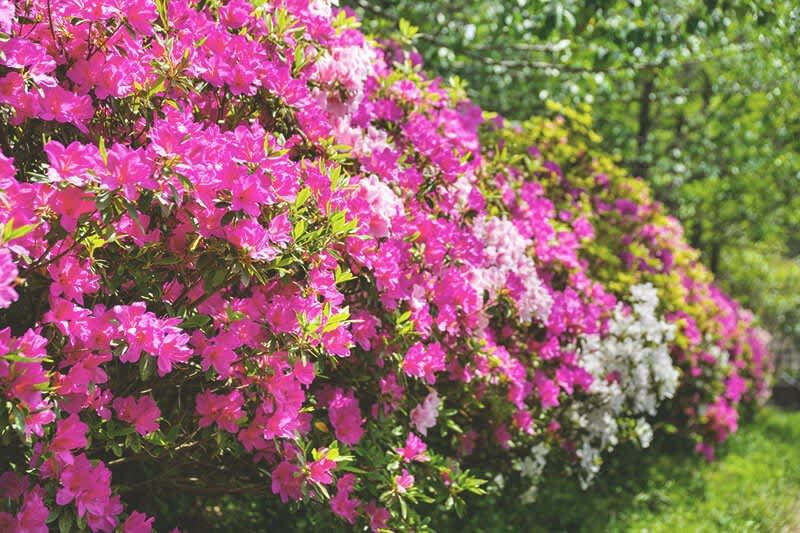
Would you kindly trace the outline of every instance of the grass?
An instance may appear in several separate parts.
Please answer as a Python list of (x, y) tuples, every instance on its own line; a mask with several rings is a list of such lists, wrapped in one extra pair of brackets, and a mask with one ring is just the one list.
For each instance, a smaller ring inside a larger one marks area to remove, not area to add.
[[(683, 531), (708, 532), (715, 531), (760, 532), (797, 531), (800, 520), (800, 412), (789, 413), (770, 407), (759, 414), (754, 422), (742, 428), (741, 432), (732, 437), (725, 454), (711, 465), (690, 461), (684, 465), (663, 465), (663, 472), (654, 473), (652, 480), (638, 496), (643, 502), (652, 496), (661, 499), (660, 505), (653, 507), (637, 504), (610, 522), (609, 529), (624, 531)], [(672, 473), (678, 476), (670, 480)]]
[(685, 448), (662, 442), (656, 453), (619, 452), (605, 475), (585, 492), (568, 479), (558, 479), (543, 486), (537, 503), (522, 507), (511, 496), (474, 509), (465, 520), (440, 524), (439, 531), (488, 531), (497, 532), (558, 531), (715, 532), (779, 532), (800, 531), (800, 412), (788, 412), (769, 407), (762, 410), (721, 448), (717, 461), (709, 464)]

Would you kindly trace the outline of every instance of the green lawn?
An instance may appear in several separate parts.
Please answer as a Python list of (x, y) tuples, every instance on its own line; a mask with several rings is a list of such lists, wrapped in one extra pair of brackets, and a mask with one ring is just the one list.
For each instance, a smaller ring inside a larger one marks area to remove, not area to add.
[(634, 498), (632, 507), (610, 520), (607, 529), (625, 531), (729, 531), (733, 532), (762, 531), (796, 531), (800, 522), (800, 412), (789, 413), (770, 407), (759, 414), (754, 422), (745, 426), (732, 438), (724, 453), (717, 462), (706, 464), (686, 460), (670, 464), (668, 456), (659, 464), (649, 466), (652, 477), (645, 487)]
[(720, 450), (717, 461), (708, 463), (683, 447), (676, 449), (676, 443), (662, 442), (658, 451), (651, 450), (643, 454), (618, 450), (608, 472), (585, 492), (568, 479), (553, 480), (541, 488), (539, 500), (534, 505), (520, 506), (509, 496), (494, 501), (488, 506), (478, 504), (466, 519), (438, 525), (441, 531), (509, 532), (548, 531), (747, 532), (800, 531), (800, 412), (786, 412), (769, 406), (758, 413), (754, 420), (745, 424)]

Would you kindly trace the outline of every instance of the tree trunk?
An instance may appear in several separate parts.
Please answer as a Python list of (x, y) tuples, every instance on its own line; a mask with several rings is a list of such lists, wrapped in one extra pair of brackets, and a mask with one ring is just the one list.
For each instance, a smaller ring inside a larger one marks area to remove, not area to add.
[(634, 168), (634, 173), (642, 178), (646, 179), (649, 166), (648, 159), (645, 153), (645, 149), (651, 128), (651, 95), (654, 89), (655, 79), (655, 74), (651, 72), (642, 73), (643, 79), (639, 100), (639, 112), (638, 119), (639, 125), (636, 139), (638, 151), (638, 160)]
[(722, 241), (715, 239), (711, 244), (709, 263), (709, 267), (714, 276), (718, 278), (719, 276), (720, 259), (722, 248)]

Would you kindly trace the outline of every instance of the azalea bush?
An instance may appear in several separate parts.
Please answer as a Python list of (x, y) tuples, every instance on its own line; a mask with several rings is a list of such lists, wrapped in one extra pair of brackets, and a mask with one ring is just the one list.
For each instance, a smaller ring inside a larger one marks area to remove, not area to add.
[(771, 362), (750, 316), (714, 287), (675, 223), (649, 198), (646, 187), (591, 150), (587, 119), (568, 111), (520, 126), (483, 113), (455, 88), (425, 77), (417, 56), (394, 43), (367, 40), (354, 17), (321, 1), (260, 2), (199, 0), (88, 2), (0, 2), (0, 150), (0, 349), (1, 529), (12, 531), (80, 530), (129, 532), (239, 526), (245, 521), (380, 530), (425, 530), (435, 512), (465, 512), (465, 494), (480, 495), (508, 481), (524, 486), (523, 501), (534, 499), (551, 473), (572, 473), (588, 486), (607, 454), (623, 441), (646, 447), (658, 427), (688, 436), (710, 458), (714, 444), (736, 430), (738, 413), (764, 398)]

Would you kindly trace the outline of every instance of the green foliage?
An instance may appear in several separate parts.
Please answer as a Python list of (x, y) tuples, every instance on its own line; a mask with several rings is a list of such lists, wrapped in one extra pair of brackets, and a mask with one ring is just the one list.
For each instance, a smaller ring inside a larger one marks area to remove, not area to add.
[(525, 531), (642, 531), (659, 532), (682, 531), (702, 532), (731, 531), (787, 531), (797, 527), (800, 489), (800, 449), (796, 445), (800, 437), (800, 413), (790, 413), (768, 408), (759, 413), (758, 418), (741, 429), (724, 448), (723, 456), (716, 463), (708, 463), (671, 438), (664, 438), (654, 443), (654, 448), (644, 453), (631, 449), (615, 455), (611, 466), (586, 493), (576, 482), (566, 479), (550, 484), (536, 503), (527, 506), (519, 504), (516, 496), (509, 491), (476, 500), (469, 520), (437, 523), (437, 530), (473, 532), (490, 531), (499, 533)]
[[(649, 180), (656, 196), (681, 220), (693, 247), (699, 249), (713, 273), (749, 303), (770, 330), (790, 335), (789, 340), (800, 347), (800, 338), (785, 307), (780, 275), (757, 278), (756, 273), (777, 264), (771, 258), (800, 257), (800, 154), (796, 148), (800, 132), (800, 58), (797, 49), (800, 9), (793, 1), (701, 0), (660, 2), (617, 0), (432, 0), (424, 3), (407, 0), (348, 0), (365, 18), (365, 30), (415, 42), (427, 68), (447, 78), (456, 77), (477, 104), (517, 121), (545, 112), (548, 99), (572, 106), (591, 104), (604, 151), (614, 154), (628, 170)], [(742, 250), (766, 260), (747, 274), (738, 263)], [(396, 28), (402, 19), (402, 28), (415, 27), (417, 31), (400, 38)], [(762, 297), (752, 298), (749, 284), (763, 288)]]
[(727, 270), (725, 284), (727, 291), (737, 294), (741, 302), (748, 308), (760, 310), (762, 322), (771, 325), (773, 337), (772, 350), (777, 359), (777, 364), (783, 373), (795, 378), (800, 370), (796, 355), (800, 342), (800, 290), (800, 260), (788, 258), (766, 246), (727, 249), (722, 258)]

